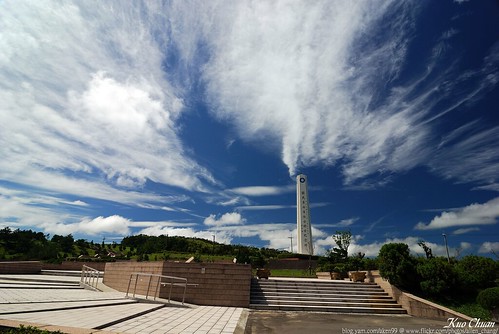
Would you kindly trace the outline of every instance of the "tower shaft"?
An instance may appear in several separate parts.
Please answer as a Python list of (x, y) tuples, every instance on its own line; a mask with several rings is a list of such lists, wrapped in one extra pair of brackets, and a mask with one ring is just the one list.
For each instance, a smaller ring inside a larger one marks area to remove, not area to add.
[(309, 206), (308, 183), (306, 175), (301, 174), (296, 177), (297, 187), (297, 235), (298, 253), (304, 254), (313, 255), (312, 235), (311, 228), (310, 211)]

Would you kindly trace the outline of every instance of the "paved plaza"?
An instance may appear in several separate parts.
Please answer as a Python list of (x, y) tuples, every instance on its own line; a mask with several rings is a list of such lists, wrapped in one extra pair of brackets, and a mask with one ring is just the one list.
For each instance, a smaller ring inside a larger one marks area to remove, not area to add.
[(424, 334), (436, 333), (442, 330), (447, 323), (446, 321), (420, 318), (407, 315), (385, 315), (363, 314), (345, 314), (322, 312), (261, 311), (251, 310), (246, 325), (244, 334), (258, 334), (262, 333), (269, 334), (302, 334), (306, 333), (319, 334), (401, 334), (413, 333)]
[(163, 333), (212, 334), (216, 333), (259, 334), (275, 333), (296, 334), (311, 333), (315, 334), (328, 333), (403, 333), (406, 329), (423, 330), (419, 333), (431, 333), (430, 329), (441, 329), (446, 325), (446, 321), (425, 319), (404, 315), (339, 314), (331, 313), (307, 312), (262, 311), (231, 307), (184, 305), (178, 302), (153, 303), (149, 301), (126, 298), (125, 293), (112, 290), (100, 282), (98, 286), (104, 292), (99, 292), (78, 288), (79, 277), (64, 277), (41, 275), (0, 275), (0, 327), (17, 327), (21, 324), (26, 326), (30, 325), (49, 330), (59, 330), (65, 333), (81, 334), (98, 333)]
[(248, 311), (242, 308), (210, 306), (184, 305), (176, 302), (168, 303), (136, 302), (136, 300), (125, 298), (125, 294), (105, 287), (101, 282), (98, 287), (104, 292), (99, 292), (77, 288), (79, 277), (62, 277), (42, 275), (0, 275), (0, 327), (18, 326), (22, 323), (26, 326), (31, 325), (50, 330), (59, 330), (66, 333), (171, 333), (222, 334), (243, 333)]

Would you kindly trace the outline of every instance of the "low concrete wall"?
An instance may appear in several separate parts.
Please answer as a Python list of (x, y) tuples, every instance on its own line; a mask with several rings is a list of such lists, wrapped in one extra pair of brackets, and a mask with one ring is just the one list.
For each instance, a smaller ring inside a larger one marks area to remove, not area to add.
[(408, 314), (413, 316), (431, 319), (446, 320), (449, 318), (458, 318), (469, 321), (473, 319), (472, 318), (458, 312), (434, 303), (422, 298), (403, 291), (399, 289), (395, 286), (390, 284), (388, 281), (381, 277), (378, 270), (371, 272), (375, 282), (391, 296), (406, 310)]
[(7, 262), (0, 262), (0, 274), (40, 274), (42, 267), (42, 263), (39, 261), (9, 261)]
[[(133, 263), (107, 263), (104, 276), (104, 284), (120, 291), (126, 292), (131, 272), (137, 272), (157, 274), (187, 278), (188, 284), (197, 284), (197, 286), (188, 286), (185, 301), (189, 303), (201, 305), (248, 307), (250, 298), (251, 272), (251, 266), (240, 264), (208, 263), (185, 263), (163, 262), (137, 262)], [(145, 295), (149, 281), (145, 277), (137, 284), (137, 294)], [(172, 288), (172, 299), (181, 301), (183, 292), (183, 288)], [(162, 298), (168, 298), (169, 286), (160, 289), (158, 295)], [(154, 291), (150, 291), (149, 295), (154, 295)]]

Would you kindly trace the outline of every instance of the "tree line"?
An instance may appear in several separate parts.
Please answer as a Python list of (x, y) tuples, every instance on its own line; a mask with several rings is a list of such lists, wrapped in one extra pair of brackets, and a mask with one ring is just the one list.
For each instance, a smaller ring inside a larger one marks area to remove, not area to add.
[[(114, 259), (165, 260), (169, 258), (169, 253), (182, 253), (199, 258), (201, 255), (214, 257), (221, 256), (236, 258), (238, 263), (250, 263), (261, 266), (270, 258), (293, 257), (303, 257), (299, 254), (293, 254), (287, 251), (268, 248), (259, 248), (251, 246), (224, 244), (199, 238), (163, 235), (157, 236), (150, 236), (142, 234), (124, 237), (120, 243), (113, 242), (109, 244), (101, 243), (96, 243), (82, 239), (75, 240), (71, 234), (64, 236), (56, 234), (52, 236), (43, 233), (30, 230), (11, 229), (7, 227), (0, 230), (0, 260), (37, 260), (54, 261), (66, 259), (75, 259), (79, 257), (97, 257), (103, 259)], [(151, 254), (162, 254), (152, 258)]]

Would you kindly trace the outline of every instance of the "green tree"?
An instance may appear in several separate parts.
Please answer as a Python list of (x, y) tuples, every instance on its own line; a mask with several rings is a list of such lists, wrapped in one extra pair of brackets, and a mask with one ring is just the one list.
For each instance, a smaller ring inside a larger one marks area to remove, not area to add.
[(381, 276), (389, 280), (390, 283), (400, 288), (411, 290), (413, 291), (418, 289), (418, 278), (416, 270), (416, 259), (410, 255), (410, 253), (408, 245), (403, 243), (389, 243), (382, 246), (379, 253), (378, 260), (379, 271)]
[(473, 255), (468, 255), (459, 260), (456, 265), (456, 270), (461, 287), (463, 289), (467, 291), (474, 291), (494, 286), (499, 273), (499, 266), (497, 262), (490, 258)]
[(333, 248), (332, 253), (336, 254), (340, 260), (346, 260), (348, 257), (348, 249), (350, 245), (352, 237), (352, 235), (350, 231), (337, 231), (335, 235), (333, 235), (333, 239), (335, 242), (337, 246)]
[(422, 259), (417, 266), (417, 271), (421, 278), (420, 285), (422, 292), (426, 295), (435, 298), (440, 298), (443, 296), (449, 296), (456, 291), (456, 277), (454, 265), (449, 263), (446, 258), (438, 257), (436, 258)]
[(433, 258), (432, 249), (428, 246), (426, 244), (423, 240), (420, 240), (418, 243), (419, 246), (424, 250), (426, 258), (429, 259)]
[(499, 308), (499, 287), (492, 287), (494, 288), (489, 288), (481, 291), (478, 295), (476, 299), (477, 303), (481, 305), (484, 308), (488, 310), (492, 310), (498, 308)]
[(68, 236), (54, 235), (51, 240), (51, 241), (59, 245), (62, 251), (68, 253), (72, 253), (73, 251), (74, 237), (70, 234), (66, 235)]

